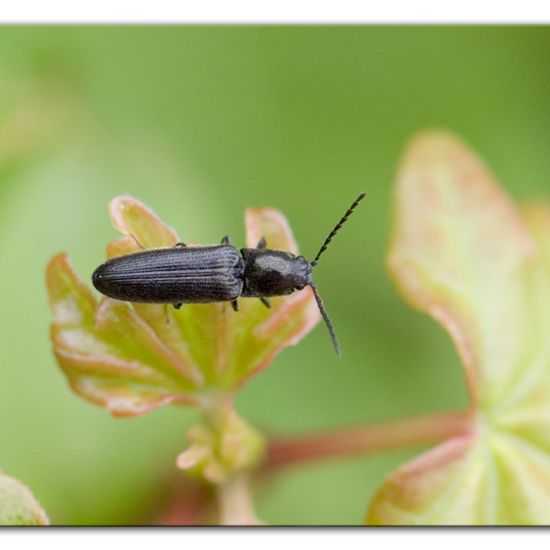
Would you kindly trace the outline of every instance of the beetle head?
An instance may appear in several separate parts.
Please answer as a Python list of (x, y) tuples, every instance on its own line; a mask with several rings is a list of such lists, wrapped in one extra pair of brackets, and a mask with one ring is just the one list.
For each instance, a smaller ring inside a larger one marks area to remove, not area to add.
[(292, 272), (292, 283), (294, 290), (301, 290), (307, 286), (312, 284), (312, 270), (313, 266), (302, 256), (296, 256), (291, 260)]
[(260, 297), (281, 296), (291, 294), (295, 290), (299, 290), (310, 284), (312, 267), (308, 261), (303, 257), (285, 251), (266, 249), (241, 249), (246, 265), (243, 296), (256, 296)]

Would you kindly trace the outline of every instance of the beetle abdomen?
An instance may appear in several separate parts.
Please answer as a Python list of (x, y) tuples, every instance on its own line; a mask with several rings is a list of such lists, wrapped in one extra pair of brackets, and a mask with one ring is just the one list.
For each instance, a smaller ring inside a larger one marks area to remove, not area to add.
[(187, 247), (151, 250), (114, 258), (98, 267), (91, 278), (96, 289), (107, 296), (121, 300), (148, 303), (207, 303), (234, 300), (240, 296), (243, 284), (244, 262), (238, 250), (230, 245), (204, 247)]

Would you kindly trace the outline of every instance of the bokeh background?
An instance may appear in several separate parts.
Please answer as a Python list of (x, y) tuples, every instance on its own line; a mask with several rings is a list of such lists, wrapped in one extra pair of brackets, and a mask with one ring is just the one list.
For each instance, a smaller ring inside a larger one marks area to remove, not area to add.
[[(404, 143), (418, 130), (438, 126), (457, 132), (479, 151), (510, 193), (519, 200), (550, 195), (550, 28), (533, 27), (14, 27), (0, 28), (0, 468), (29, 485), (56, 524), (131, 524), (154, 521), (164, 511), (179, 474), (173, 461), (185, 446), (185, 429), (197, 416), (193, 410), (165, 407), (141, 418), (117, 420), (71, 393), (53, 359), (48, 338), (49, 315), (43, 272), (48, 259), (61, 249), (68, 252), (78, 273), (86, 280), (104, 257), (104, 246), (116, 235), (108, 220), (107, 203), (114, 196), (128, 192), (146, 202), (186, 240), (213, 243), (229, 232), (238, 245), (243, 242), (243, 209), (267, 204), (281, 209), (289, 219), (305, 256), (313, 257), (326, 234), (360, 190), (369, 195), (318, 266), (316, 278), (339, 335), (344, 357), (335, 359), (325, 327), (320, 326), (297, 347), (285, 350), (265, 372), (253, 379), (239, 395), (236, 405), (244, 417), (267, 432), (294, 433), (388, 420), (467, 406), (467, 396), (460, 365), (448, 337), (438, 325), (403, 305), (383, 267), (391, 218), (392, 182)], [(255, 491), (259, 517), (272, 524), (360, 524), (369, 498), (386, 474), (420, 449), (290, 468)]]

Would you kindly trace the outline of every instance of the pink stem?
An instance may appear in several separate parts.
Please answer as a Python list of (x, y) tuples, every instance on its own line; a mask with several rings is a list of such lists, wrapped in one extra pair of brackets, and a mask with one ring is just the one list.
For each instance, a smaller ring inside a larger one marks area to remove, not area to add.
[(268, 447), (265, 468), (270, 471), (294, 464), (335, 457), (377, 453), (414, 445), (435, 443), (466, 432), (472, 429), (472, 415), (470, 411), (456, 411), (418, 417), (379, 424), (352, 428), (304, 436), (296, 436), (280, 438), (273, 438)]
[(219, 524), (229, 526), (246, 526), (259, 525), (260, 523), (255, 514), (253, 505), (249, 477), (245, 474), (240, 474), (220, 485), (218, 491), (219, 516), (220, 516)]

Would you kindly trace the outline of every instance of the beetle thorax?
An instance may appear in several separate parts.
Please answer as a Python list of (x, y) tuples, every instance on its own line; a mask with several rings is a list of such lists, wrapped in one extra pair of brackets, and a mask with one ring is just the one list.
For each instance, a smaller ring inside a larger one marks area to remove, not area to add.
[(288, 252), (265, 249), (241, 249), (242, 254), (245, 261), (245, 268), (243, 296), (256, 297), (263, 297), (287, 295), (306, 286), (311, 283), (311, 266), (305, 258)]

